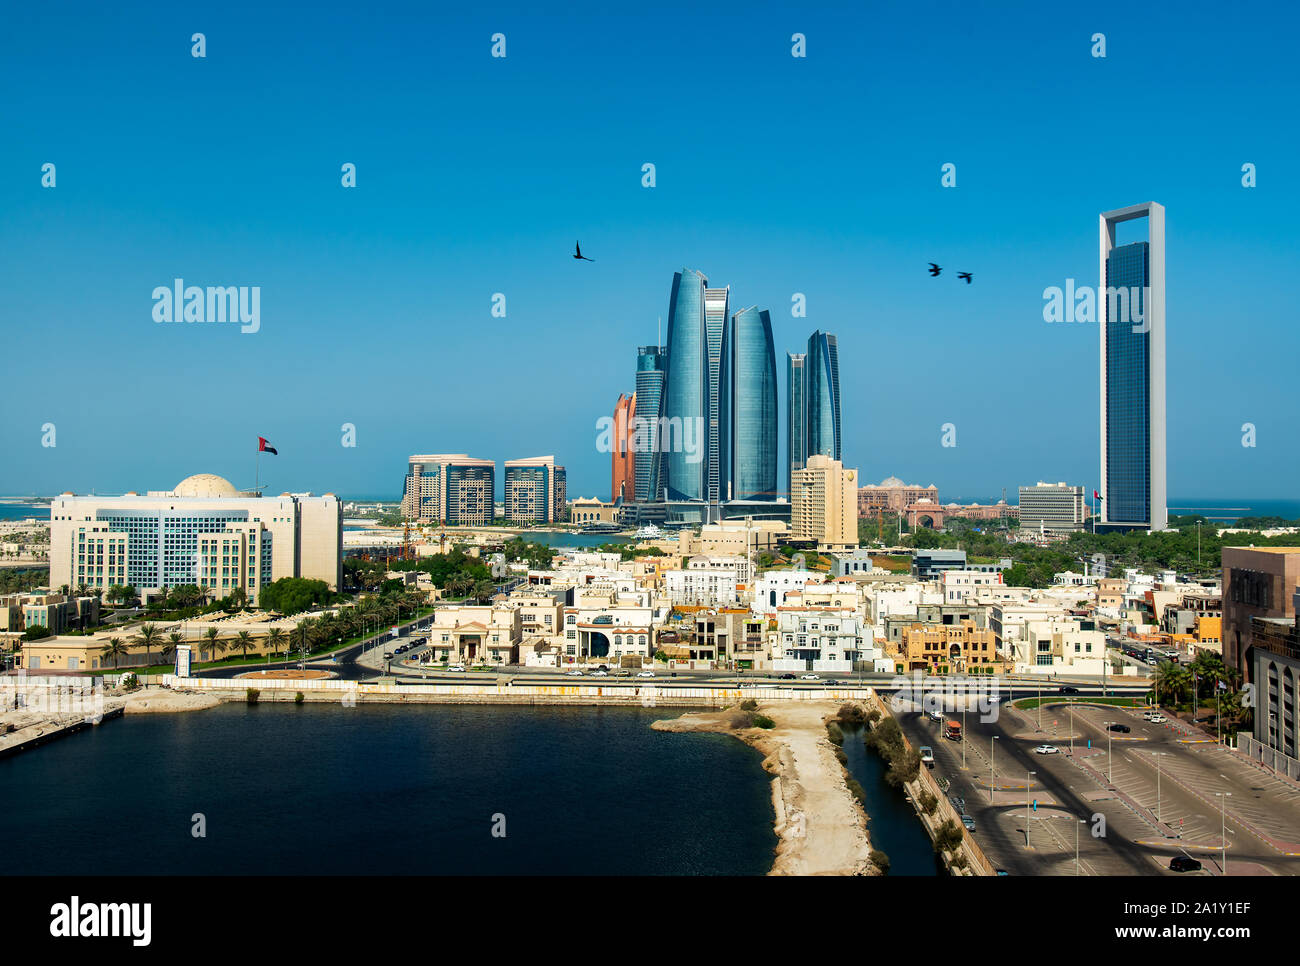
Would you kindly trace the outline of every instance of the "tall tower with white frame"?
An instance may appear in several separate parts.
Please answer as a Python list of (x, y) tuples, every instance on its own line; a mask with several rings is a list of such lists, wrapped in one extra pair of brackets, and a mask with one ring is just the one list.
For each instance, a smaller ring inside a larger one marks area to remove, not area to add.
[[(1116, 529), (1164, 530), (1167, 526), (1165, 332), (1165, 209), (1161, 204), (1149, 202), (1100, 214), (1100, 281), (1097, 310), (1100, 333), (1100, 526)], [(1147, 219), (1147, 240), (1116, 246), (1116, 224), (1142, 218)]]

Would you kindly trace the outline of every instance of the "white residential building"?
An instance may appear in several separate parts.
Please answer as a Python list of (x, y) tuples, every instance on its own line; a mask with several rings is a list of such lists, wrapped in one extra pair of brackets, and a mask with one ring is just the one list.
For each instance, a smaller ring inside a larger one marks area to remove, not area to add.
[[(778, 631), (773, 651), (772, 670), (779, 672), (852, 672), (856, 661), (870, 662), (873, 670), (893, 670), (881, 651), (876, 649), (874, 639), (866, 633), (860, 616), (851, 608), (784, 607), (777, 611)], [(877, 666), (883, 660), (884, 667)]]
[(823, 578), (819, 574), (804, 570), (769, 570), (755, 581), (751, 609), (756, 614), (774, 614), (778, 608), (786, 604), (787, 595), (795, 591), (801, 591), (807, 584), (820, 582)]

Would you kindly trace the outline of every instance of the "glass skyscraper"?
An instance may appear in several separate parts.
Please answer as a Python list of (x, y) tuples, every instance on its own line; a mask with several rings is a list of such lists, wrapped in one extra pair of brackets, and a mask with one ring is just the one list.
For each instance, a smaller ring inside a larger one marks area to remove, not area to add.
[(835, 460), (841, 460), (841, 415), (837, 336), (817, 330), (809, 339), (805, 364), (804, 397), (805, 413), (804, 460), (815, 454), (825, 455)]
[(769, 312), (751, 307), (734, 314), (731, 321), (728, 357), (729, 380), (727, 408), (730, 418), (730, 500), (775, 500), (777, 487), (778, 397), (774, 345)]
[(658, 346), (643, 346), (638, 349), (636, 376), (636, 406), (633, 435), (638, 447), (634, 455), (635, 475), (635, 499), (640, 502), (657, 500), (661, 498), (660, 476), (662, 459), (659, 452), (657, 432), (662, 403), (667, 358), (666, 349)]
[(786, 494), (790, 494), (793, 472), (803, 468), (805, 461), (805, 354), (787, 353), (787, 455)]
[(670, 299), (667, 341), (668, 363), (663, 402), (664, 438), (658, 442), (664, 450), (662, 463), (664, 470), (660, 488), (666, 487), (669, 501), (704, 501), (707, 495), (706, 480), (708, 465), (708, 378), (706, 332), (704, 313), (707, 280), (700, 272), (684, 269), (674, 275)]
[(728, 422), (725, 411), (724, 358), (728, 337), (729, 287), (718, 289), (704, 289), (704, 315), (706, 348), (707, 418), (706, 496), (710, 503), (716, 503), (726, 495), (727, 483), (727, 463), (726, 459)]
[[(1101, 525), (1119, 528), (1164, 529), (1167, 519), (1165, 479), (1164, 256), (1164, 207), (1150, 203), (1101, 214), (1101, 290), (1098, 294), (1098, 312), (1101, 319)], [(1115, 246), (1115, 224), (1146, 217), (1149, 240)]]

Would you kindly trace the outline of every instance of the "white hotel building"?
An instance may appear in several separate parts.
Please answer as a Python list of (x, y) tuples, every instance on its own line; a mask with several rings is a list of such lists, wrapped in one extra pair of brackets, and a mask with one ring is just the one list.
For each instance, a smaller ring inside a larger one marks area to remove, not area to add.
[(237, 489), (228, 481), (211, 473), (187, 477), (172, 490), (111, 497), (61, 494), (51, 504), (50, 587), (107, 589), (116, 584), (133, 586), (146, 596), (181, 584), (207, 587), (217, 599), (241, 588), (254, 604), (263, 585), (286, 576), (323, 580), (334, 591), (340, 586), (342, 563), (342, 506), (337, 496), (283, 493), (275, 498)]

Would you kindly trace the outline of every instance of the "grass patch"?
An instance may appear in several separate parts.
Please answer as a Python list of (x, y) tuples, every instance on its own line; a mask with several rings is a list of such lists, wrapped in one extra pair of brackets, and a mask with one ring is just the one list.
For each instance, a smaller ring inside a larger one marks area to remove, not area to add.
[(1053, 697), (1017, 699), (1009, 704), (1022, 710), (1036, 709), (1039, 705), (1060, 704), (1070, 704), (1082, 706), (1089, 705), (1101, 705), (1123, 707), (1145, 707), (1149, 704), (1144, 700), (1130, 697), (1080, 698), (1071, 699), (1065, 696), (1053, 696)]

